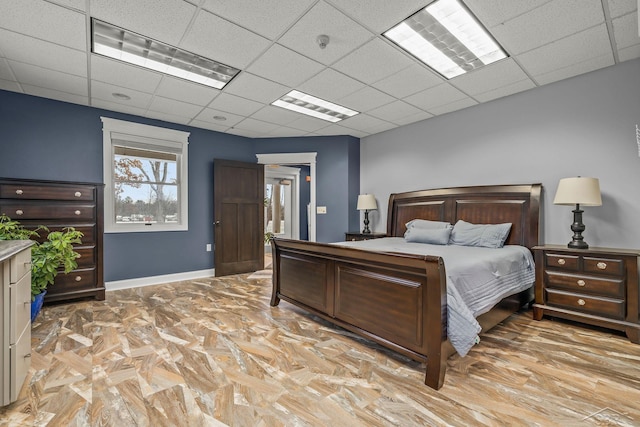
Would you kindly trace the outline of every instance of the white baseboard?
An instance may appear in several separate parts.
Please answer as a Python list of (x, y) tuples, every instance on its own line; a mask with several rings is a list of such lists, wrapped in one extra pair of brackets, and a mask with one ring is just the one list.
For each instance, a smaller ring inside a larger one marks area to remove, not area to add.
[(117, 281), (105, 282), (105, 287), (106, 291), (134, 288), (160, 284), (179, 281), (190, 280), (207, 277), (211, 277), (215, 275), (215, 269), (208, 269), (206, 270), (202, 270), (179, 273), (130, 279), (121, 280)]

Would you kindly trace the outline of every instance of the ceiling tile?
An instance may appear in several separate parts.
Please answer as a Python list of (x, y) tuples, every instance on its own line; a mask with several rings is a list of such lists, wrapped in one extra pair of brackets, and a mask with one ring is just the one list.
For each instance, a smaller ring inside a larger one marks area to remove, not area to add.
[(258, 1), (252, 0), (206, 0), (203, 5), (203, 8), (215, 14), (273, 40), (288, 28), (310, 7), (314, 0), (262, 0)]
[(297, 129), (305, 131), (313, 132), (317, 130), (329, 126), (330, 122), (313, 117), (309, 117), (299, 114), (299, 117), (295, 120), (287, 124), (288, 127)]
[[(205, 108), (201, 113), (197, 115), (194, 119), (199, 121), (211, 123), (217, 126), (225, 126), (229, 127), (233, 126), (245, 118), (243, 116), (237, 115), (230, 113), (210, 108)], [(227, 118), (223, 121), (214, 119), (215, 116)]]
[(454, 87), (447, 83), (445, 83), (425, 90), (405, 98), (403, 100), (419, 108), (430, 112), (433, 108), (451, 103), (452, 102), (467, 98), (466, 95)]
[(432, 114), (437, 115), (442, 115), (451, 112), (463, 109), (478, 104), (476, 101), (470, 98), (466, 98), (464, 99), (458, 100), (451, 103), (435, 107), (429, 110)]
[(92, 80), (100, 81), (118, 86), (125, 87), (144, 92), (153, 93), (158, 86), (162, 77), (160, 73), (152, 71), (111, 59), (106, 58), (92, 53), (91, 58), (91, 76)]
[(326, 69), (299, 86), (299, 90), (326, 100), (332, 101), (365, 87), (364, 84), (354, 79), (332, 69)]
[(88, 97), (52, 89), (34, 86), (23, 84), (22, 87), (25, 93), (30, 95), (72, 103), (82, 105), (88, 105)]
[(382, 120), (367, 114), (362, 113), (341, 121), (339, 126), (342, 126), (357, 130), (371, 134), (379, 132), (395, 127), (396, 125), (387, 121)]
[(263, 107), (263, 104), (255, 101), (250, 100), (223, 92), (209, 104), (210, 108), (218, 109), (223, 111), (227, 111), (235, 114), (249, 116)]
[(87, 77), (87, 57), (85, 52), (77, 50), (5, 30), (0, 29), (0, 47), (5, 57), (17, 61), (34, 65), (83, 77)]
[(159, 112), (169, 114), (171, 114), (183, 117), (195, 117), (203, 110), (202, 106), (191, 104), (173, 99), (165, 98), (158, 96), (154, 96), (151, 103), (148, 108), (149, 111)]
[(69, 8), (84, 12), (86, 11), (86, 0), (49, 0), (50, 2), (59, 4), (60, 5)]
[(640, 37), (639, 22), (637, 14), (629, 14), (613, 20), (614, 35), (617, 48), (620, 49), (636, 45), (640, 43)]
[(626, 61), (640, 57), (640, 44), (626, 48), (620, 49), (618, 51), (618, 57), (620, 62)]
[(637, 0), (608, 0), (609, 11), (612, 18), (616, 18), (623, 15), (631, 12), (637, 9), (638, 5)]
[(92, 98), (91, 102), (91, 106), (107, 110), (120, 112), (139, 116), (144, 117), (146, 109), (114, 102), (107, 101), (102, 99)]
[(87, 41), (86, 37), (87, 32), (85, 15), (41, 0), (0, 0), (0, 28), (6, 29), (45, 40), (65, 46), (80, 50), (85, 50)]
[(450, 84), (470, 95), (474, 95), (487, 92), (510, 84), (528, 79), (528, 77), (520, 67), (512, 58), (508, 58), (489, 65), (457, 77), (451, 80)]
[(594, 58), (609, 55), (611, 58), (611, 66), (613, 63), (613, 56), (611, 52), (611, 46), (607, 30), (605, 24), (597, 26), (518, 56), (518, 61), (529, 74), (534, 77), (562, 68)]
[(177, 46), (182, 39), (197, 9), (195, 6), (183, 1), (167, 0), (90, 0), (90, 11), (92, 16), (109, 23), (165, 43)]
[(604, 22), (604, 17), (601, 0), (583, 0), (579, 2), (580, 6), (576, 8), (576, 0), (571, 1), (561, 0), (554, 0), (504, 23), (490, 28), (491, 32), (496, 38), (507, 50), (512, 56), (534, 49), (593, 26)]
[(0, 59), (0, 79), (9, 80), (15, 80), (15, 77), (6, 59)]
[(180, 47), (213, 60), (238, 68), (243, 69), (253, 61), (260, 53), (264, 52), (270, 44), (269, 40), (210, 13), (202, 10), (198, 14), (195, 21), (180, 45)]
[(444, 82), (443, 78), (428, 70), (423, 65), (415, 64), (372, 84), (375, 87), (397, 98), (402, 98), (418, 92), (438, 85)]
[(530, 0), (524, 1), (502, 0), (465, 0), (465, 3), (471, 11), (485, 27), (489, 28), (503, 23), (511, 19), (515, 18), (532, 10), (544, 4), (549, 2), (549, 0)]
[(191, 121), (191, 118), (177, 115), (154, 111), (147, 111), (144, 117), (165, 121), (171, 123), (176, 123), (186, 125)]
[(257, 132), (268, 132), (277, 128), (281, 125), (266, 122), (258, 120), (251, 118), (246, 118), (234, 126), (235, 129), (245, 130)]
[(405, 117), (394, 120), (394, 123), (400, 126), (401, 126), (420, 121), (433, 117), (433, 115), (429, 113), (422, 111), (420, 111), (420, 112), (413, 115), (405, 116)]
[(531, 79), (527, 78), (528, 79), (517, 82), (505, 85), (498, 88), (481, 93), (473, 95), (475, 99), (481, 102), (487, 102), (491, 100), (499, 98), (513, 94), (530, 89), (536, 87), (535, 83)]
[(248, 99), (263, 103), (269, 104), (290, 91), (288, 87), (257, 76), (246, 72), (242, 72), (231, 81), (225, 88), (225, 92), (239, 96)]
[(251, 114), (251, 118), (267, 122), (272, 123), (283, 125), (287, 125), (289, 123), (298, 119), (301, 113), (294, 112), (286, 109), (269, 105), (270, 106), (266, 106), (252, 115)]
[[(129, 88), (125, 88), (110, 84), (97, 81), (91, 81), (91, 97), (92, 101), (98, 99), (109, 102), (121, 104), (146, 110), (152, 98), (151, 94), (140, 92)], [(121, 93), (129, 96), (132, 99), (126, 100), (122, 100), (113, 96), (113, 93)]]
[(300, 136), (300, 130), (290, 128), (282, 126), (272, 130), (268, 132), (267, 138), (268, 137), (287, 137)]
[(326, 136), (335, 136), (348, 135), (353, 136), (358, 138), (362, 138), (371, 134), (370, 132), (364, 132), (342, 126), (336, 124), (332, 124), (328, 126), (318, 130), (314, 132), (314, 134)]
[[(290, 29), (280, 38), (279, 43), (324, 64), (329, 65), (347, 54), (371, 39), (375, 35), (325, 2), (320, 1)], [(326, 48), (321, 49), (316, 40), (320, 34), (329, 35), (330, 41)]]
[(220, 90), (181, 79), (168, 76), (163, 76), (161, 81), (156, 90), (156, 94), (164, 97), (182, 101), (197, 105), (204, 106), (209, 104), (217, 95), (221, 93)]
[(0, 90), (3, 90), (15, 92), (23, 92), (22, 88), (21, 88), (17, 82), (13, 81), (5, 80), (1, 78), (0, 79)]
[(368, 86), (365, 87), (344, 97), (337, 100), (336, 102), (340, 105), (356, 110), (360, 112), (365, 112), (376, 108), (394, 101), (394, 98), (376, 89)]
[(396, 0), (392, 1), (384, 0), (329, 0), (327, 1), (357, 21), (361, 22), (375, 33), (382, 33), (424, 7), (433, 0)]
[(269, 49), (247, 68), (248, 72), (291, 87), (294, 87), (318, 73), (326, 67), (321, 64), (284, 47), (274, 43)]
[(231, 126), (225, 125), (219, 125), (216, 121), (216, 123), (209, 122), (196, 120), (192, 120), (189, 124), (191, 126), (221, 132), (226, 132), (229, 128)]
[(535, 80), (542, 85), (550, 83), (585, 73), (609, 66), (614, 64), (614, 60), (611, 53), (607, 53), (607, 54), (576, 63), (560, 68), (556, 67), (547, 72), (534, 75)]
[(342, 59), (331, 67), (353, 77), (365, 83), (370, 84), (389, 76), (406, 68), (413, 64), (414, 62), (398, 50), (382, 40), (376, 38)]
[(88, 83), (87, 78), (71, 75), (31, 65), (9, 60), (9, 64), (17, 77), (18, 82), (24, 85), (30, 85), (81, 96), (88, 96)]
[(236, 128), (229, 128), (226, 132), (226, 133), (244, 137), (249, 138), (255, 138), (264, 137), (265, 133), (265, 132), (256, 131)]
[(367, 112), (367, 114), (381, 119), (390, 122), (396, 123), (397, 120), (401, 120), (405, 117), (423, 113), (423, 111), (407, 103), (399, 100)]

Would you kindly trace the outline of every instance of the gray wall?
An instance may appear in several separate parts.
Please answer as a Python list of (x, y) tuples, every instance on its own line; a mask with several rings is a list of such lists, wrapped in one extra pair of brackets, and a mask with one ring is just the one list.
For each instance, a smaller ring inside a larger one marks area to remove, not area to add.
[(371, 216), (375, 231), (386, 231), (386, 207), (390, 193), (432, 188), (472, 185), (543, 183), (543, 216), (541, 242), (563, 244), (571, 240), (572, 207), (552, 205), (559, 178), (574, 176), (599, 177), (603, 200), (602, 207), (584, 207), (585, 239), (591, 246), (640, 248), (640, 161), (634, 127), (640, 123), (640, 60), (634, 60), (483, 104), (361, 139), (361, 192), (371, 192), (376, 195), (380, 209)]

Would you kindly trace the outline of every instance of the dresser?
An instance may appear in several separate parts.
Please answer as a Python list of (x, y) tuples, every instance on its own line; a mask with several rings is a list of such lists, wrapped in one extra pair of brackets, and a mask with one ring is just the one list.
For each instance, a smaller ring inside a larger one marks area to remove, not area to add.
[(640, 344), (640, 302), (639, 265), (640, 251), (623, 249), (608, 248), (570, 249), (565, 246), (555, 245), (533, 247), (536, 266), (535, 301), (533, 308), (533, 318), (540, 321), (544, 315), (548, 315), (617, 330), (624, 331), (630, 340)]
[(31, 324), (30, 320), (31, 304), (31, 252), (30, 247), (34, 242), (17, 240), (15, 241), (0, 241), (0, 320), (1, 324), (0, 337), (1, 346), (0, 355), (1, 383), (0, 396), (0, 406), (5, 406), (15, 401), (24, 383), (30, 366), (31, 356)]
[(386, 233), (377, 233), (371, 232), (373, 233), (351, 232), (347, 232), (345, 235), (345, 241), (358, 241), (367, 240), (386, 237)]
[[(0, 179), (0, 212), (19, 222), (28, 229), (35, 229), (41, 225), (48, 227), (50, 231), (58, 231), (65, 227), (73, 227), (84, 234), (81, 244), (75, 246), (75, 250), (80, 256), (77, 260), (77, 269), (67, 274), (62, 273), (58, 274), (53, 285), (48, 286), (45, 301), (63, 301), (80, 298), (91, 297), (102, 300), (105, 296), (103, 273), (103, 184), (90, 183), (4, 179)], [(40, 240), (45, 239), (47, 233), (42, 231)]]

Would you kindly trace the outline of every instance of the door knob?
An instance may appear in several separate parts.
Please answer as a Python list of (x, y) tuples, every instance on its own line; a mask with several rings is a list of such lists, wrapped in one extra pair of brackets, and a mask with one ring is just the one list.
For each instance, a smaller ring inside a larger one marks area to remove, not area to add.
[(214, 224), (215, 225), (217, 226), (220, 225), (220, 221), (215, 221)]

